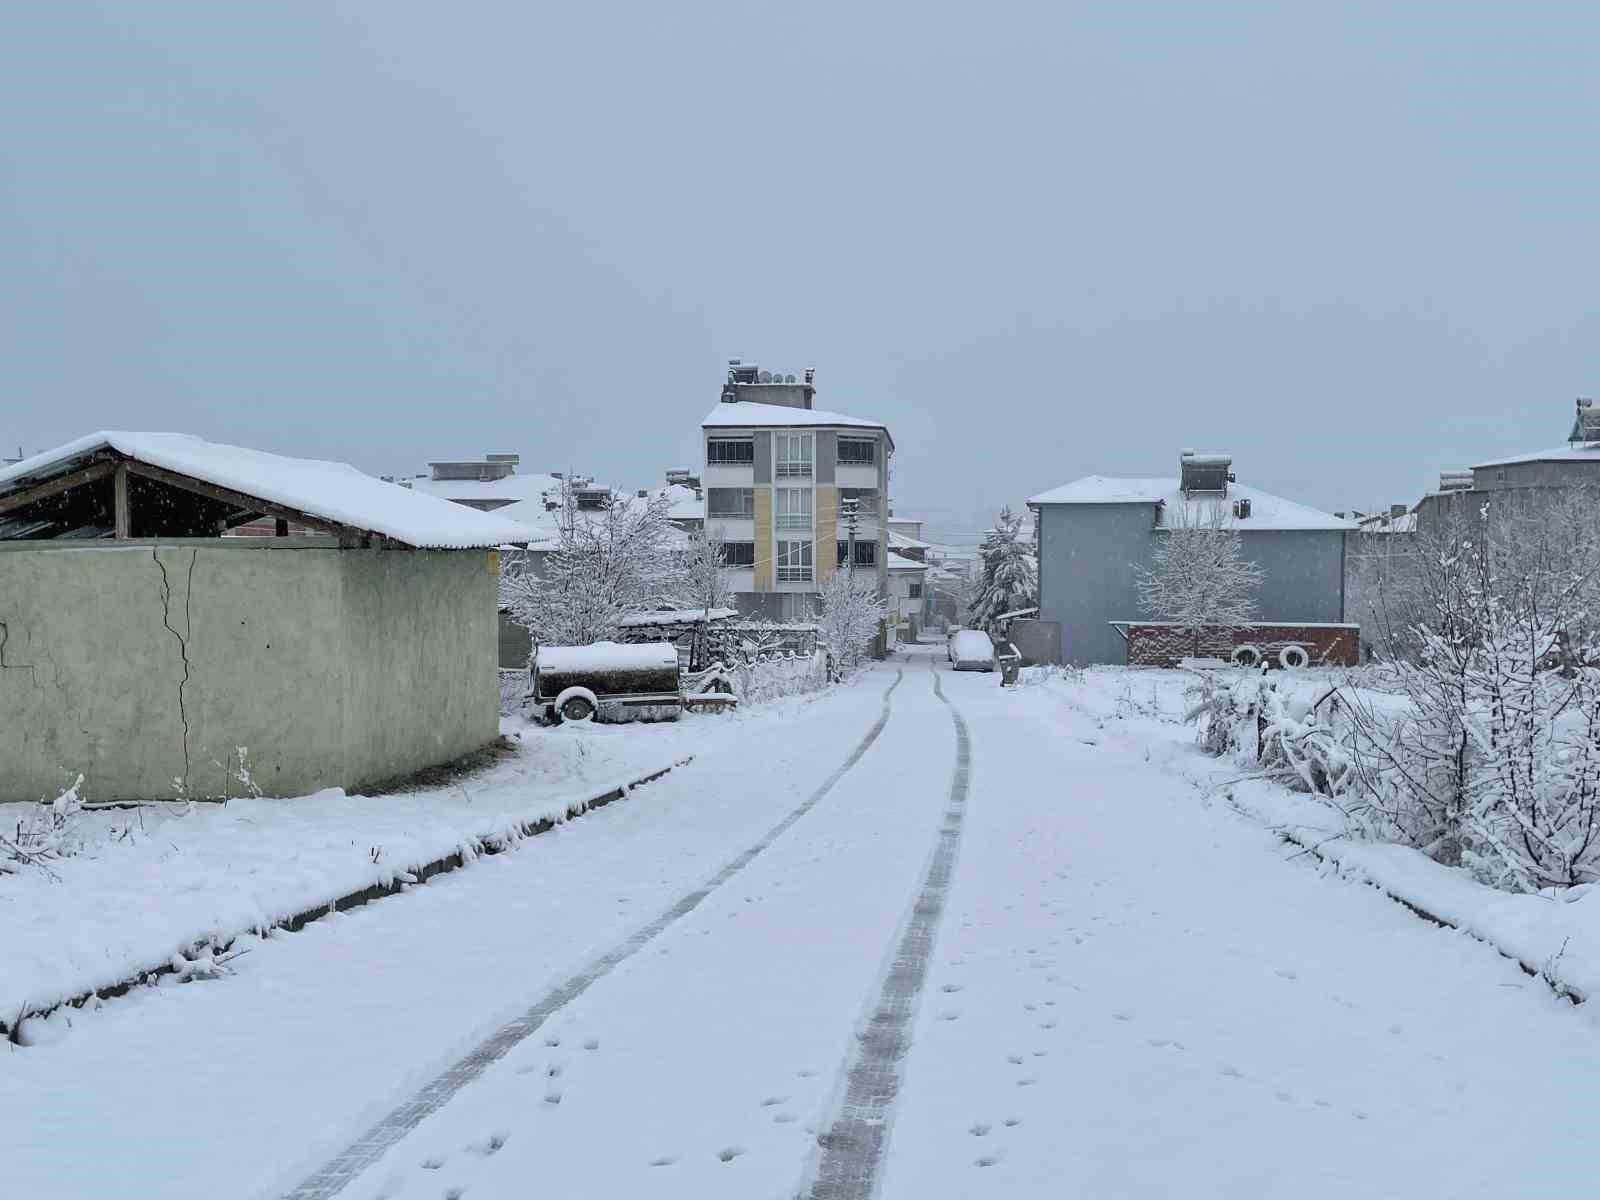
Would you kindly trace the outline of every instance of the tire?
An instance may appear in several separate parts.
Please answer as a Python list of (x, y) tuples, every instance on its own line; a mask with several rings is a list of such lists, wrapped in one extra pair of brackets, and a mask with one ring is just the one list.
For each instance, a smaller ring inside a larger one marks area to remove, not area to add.
[(1247, 668), (1254, 668), (1260, 665), (1263, 657), (1260, 648), (1252, 644), (1242, 644), (1234, 648), (1230, 659), (1235, 665)]
[(559, 708), (559, 716), (564, 723), (583, 723), (593, 719), (595, 712), (595, 706), (584, 696), (574, 696), (567, 699)]
[(1303, 646), (1295, 644), (1283, 646), (1278, 655), (1278, 662), (1280, 667), (1287, 670), (1301, 669), (1310, 665), (1310, 656)]

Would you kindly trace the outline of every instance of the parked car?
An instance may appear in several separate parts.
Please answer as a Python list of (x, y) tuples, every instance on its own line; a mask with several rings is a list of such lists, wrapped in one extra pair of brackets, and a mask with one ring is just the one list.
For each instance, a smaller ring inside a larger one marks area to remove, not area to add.
[(604, 642), (578, 647), (543, 646), (536, 649), (532, 664), (532, 702), (552, 724), (564, 721), (580, 722), (595, 719), (605, 721), (664, 720), (677, 719), (683, 708), (678, 650), (669, 642), (631, 644)]
[(986, 633), (968, 629), (954, 634), (950, 640), (950, 656), (955, 670), (968, 670), (992, 672), (995, 668), (995, 657), (993, 643)]

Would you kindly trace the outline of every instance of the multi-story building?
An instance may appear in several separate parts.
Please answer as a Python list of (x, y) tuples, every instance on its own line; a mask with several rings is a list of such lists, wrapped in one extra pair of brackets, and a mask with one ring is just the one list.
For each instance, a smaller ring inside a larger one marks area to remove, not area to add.
[(802, 382), (733, 360), (718, 404), (702, 423), (705, 446), (703, 484), (706, 528), (722, 537), (740, 612), (782, 622), (811, 619), (820, 587), (846, 562), (852, 538), (845, 511), (854, 500), (854, 571), (873, 573), (881, 595), (887, 595), (889, 459), (894, 447), (888, 429), (880, 422), (814, 409), (814, 370), (807, 369)]

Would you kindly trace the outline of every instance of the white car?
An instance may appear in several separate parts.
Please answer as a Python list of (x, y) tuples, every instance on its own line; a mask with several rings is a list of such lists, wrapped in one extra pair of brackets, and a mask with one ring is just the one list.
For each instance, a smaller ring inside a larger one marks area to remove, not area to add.
[(980, 631), (967, 629), (959, 631), (952, 635), (949, 642), (949, 655), (955, 670), (992, 671), (996, 668), (993, 644), (988, 635)]

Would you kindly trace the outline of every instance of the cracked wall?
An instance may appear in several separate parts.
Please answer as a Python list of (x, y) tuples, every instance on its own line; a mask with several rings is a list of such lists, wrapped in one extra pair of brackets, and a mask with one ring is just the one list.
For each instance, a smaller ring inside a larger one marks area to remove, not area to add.
[(105, 543), (39, 548), (0, 543), (0, 801), (33, 800), (55, 793), (82, 770), (90, 800), (212, 798), (240, 790), (231, 773), (236, 746), (248, 746), (253, 779), (269, 794), (298, 795), (329, 786), (357, 787), (447, 760), (482, 745), (498, 733), (494, 582), (481, 554), (240, 546), (241, 538), (196, 544)]

